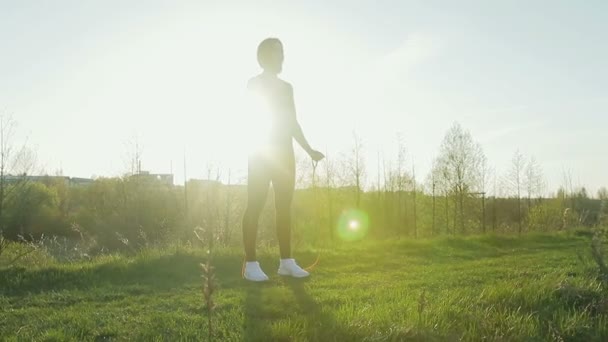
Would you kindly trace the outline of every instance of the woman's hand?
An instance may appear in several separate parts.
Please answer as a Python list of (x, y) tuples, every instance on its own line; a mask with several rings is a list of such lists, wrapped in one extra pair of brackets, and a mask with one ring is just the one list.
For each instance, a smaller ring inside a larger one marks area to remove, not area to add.
[(309, 153), (309, 154), (313, 161), (317, 162), (320, 161), (325, 158), (324, 154), (318, 151), (314, 150), (310, 150)]

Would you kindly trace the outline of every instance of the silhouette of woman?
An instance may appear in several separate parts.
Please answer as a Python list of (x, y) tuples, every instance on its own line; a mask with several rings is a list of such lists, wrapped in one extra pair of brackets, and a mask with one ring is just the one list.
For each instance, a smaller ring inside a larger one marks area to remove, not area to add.
[(291, 256), (291, 223), (290, 210), (295, 184), (295, 163), (293, 145), (293, 138), (309, 154), (313, 161), (319, 161), (325, 157), (322, 153), (311, 148), (305, 137), (296, 117), (292, 85), (278, 77), (284, 61), (283, 46), (280, 40), (275, 38), (267, 38), (258, 45), (257, 60), (263, 72), (249, 80), (247, 87), (249, 93), (255, 101), (251, 104), (256, 126), (264, 129), (259, 132), (254, 132), (259, 140), (250, 153), (248, 160), (248, 199), (242, 225), (246, 262), (244, 274), (245, 279), (253, 281), (266, 281), (268, 277), (262, 270), (256, 259), (256, 242), (259, 218), (265, 203), (269, 186), (271, 182), (275, 195), (276, 227), (280, 250), (280, 264), (277, 274), (301, 278), (310, 274), (300, 267)]

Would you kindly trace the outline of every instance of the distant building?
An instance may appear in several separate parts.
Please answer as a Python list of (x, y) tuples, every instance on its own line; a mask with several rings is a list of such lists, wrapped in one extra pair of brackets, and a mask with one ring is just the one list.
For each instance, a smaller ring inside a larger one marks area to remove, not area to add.
[(152, 174), (148, 171), (140, 171), (140, 172), (131, 176), (132, 177), (149, 180), (156, 180), (168, 186), (174, 186), (174, 175), (172, 174)]
[(94, 183), (94, 180), (89, 178), (70, 177), (69, 180), (69, 185), (72, 186), (85, 186), (90, 185)]
[(27, 181), (47, 183), (52, 181), (55, 182), (64, 182), (65, 185), (72, 186), (83, 186), (93, 184), (94, 180), (89, 178), (85, 178), (62, 176), (40, 175), (36, 176), (32, 175), (6, 175), (4, 178), (7, 183), (15, 183), (23, 180)]
[(189, 185), (196, 185), (202, 187), (222, 186), (223, 184), (220, 182), (215, 180), (201, 179), (196, 179), (192, 178), (187, 181), (188, 186)]

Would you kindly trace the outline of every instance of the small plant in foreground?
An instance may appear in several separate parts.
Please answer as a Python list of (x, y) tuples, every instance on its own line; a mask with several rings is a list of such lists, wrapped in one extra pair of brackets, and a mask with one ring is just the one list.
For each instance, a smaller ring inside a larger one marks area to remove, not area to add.
[(608, 267), (604, 258), (604, 245), (606, 237), (604, 232), (598, 229), (595, 233), (591, 241), (591, 254), (594, 260), (598, 267), (601, 279), (604, 285), (608, 285)]
[(427, 301), (426, 296), (426, 291), (427, 290), (423, 289), (418, 299), (418, 310), (419, 322), (419, 326), (422, 325), (422, 320), (425, 308), (426, 308)]
[(215, 307), (215, 304), (213, 300), (213, 294), (216, 288), (215, 279), (214, 268), (211, 264), (211, 258), (209, 258), (205, 264), (200, 264), (202, 271), (202, 290), (204, 298), (204, 302), (206, 310), (208, 322), (208, 329), (209, 339), (211, 342), (212, 336), (212, 313)]
[[(207, 317), (208, 323), (208, 338), (211, 342), (213, 334), (213, 330), (212, 313), (216, 306), (213, 300), (213, 294), (216, 288), (216, 281), (214, 269), (211, 263), (211, 244), (207, 251), (208, 257), (206, 263), (202, 263), (200, 264), (202, 272), (202, 289)], [(202, 228), (198, 227), (193, 231), (199, 241), (204, 245), (205, 241), (199, 233), (202, 232)]]

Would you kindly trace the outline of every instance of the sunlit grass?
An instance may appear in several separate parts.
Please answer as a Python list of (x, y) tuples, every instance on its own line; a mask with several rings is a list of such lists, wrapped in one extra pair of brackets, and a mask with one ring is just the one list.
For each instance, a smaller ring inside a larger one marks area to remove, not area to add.
[[(247, 283), (240, 278), (241, 252), (237, 249), (216, 250), (213, 260), (218, 286), (214, 293), (213, 334), (217, 340), (293, 340), (297, 341), (420, 340), (604, 340), (608, 337), (608, 298), (590, 258), (589, 238), (563, 234), (559, 235), (530, 235), (523, 238), (490, 236), (463, 238), (446, 237), (432, 240), (405, 240), (394, 242), (346, 242), (334, 249), (322, 251), (321, 261), (308, 281), (297, 281), (271, 276), (271, 282), (264, 284)], [(175, 246), (170, 248), (147, 250), (133, 257), (108, 256), (81, 263), (62, 264), (50, 261), (28, 268), (16, 268), (0, 271), (0, 327), (3, 338), (10, 340), (93, 340), (97, 339), (188, 340), (206, 340), (208, 331), (204, 305), (201, 300), (200, 263), (206, 259), (205, 251)], [(264, 252), (260, 261), (269, 274), (275, 274), (278, 261), (274, 253)], [(298, 251), (295, 256), (304, 264), (313, 262), (317, 252)]]

